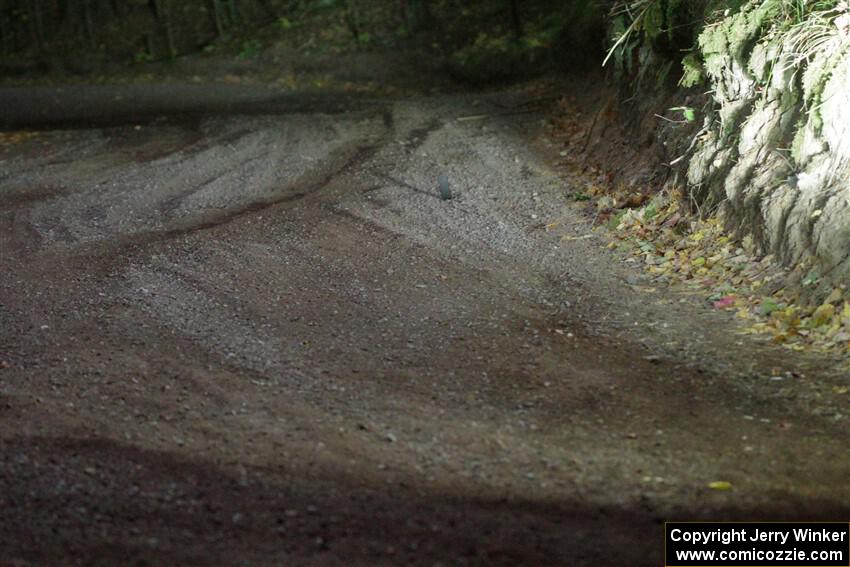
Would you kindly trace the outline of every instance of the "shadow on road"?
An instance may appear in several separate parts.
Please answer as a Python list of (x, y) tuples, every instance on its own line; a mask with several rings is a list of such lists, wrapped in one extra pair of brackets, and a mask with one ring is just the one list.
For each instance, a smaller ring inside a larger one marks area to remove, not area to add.
[[(189, 459), (105, 440), (21, 438), (2, 443), (0, 486), (4, 507), (0, 529), (5, 535), (4, 558), (55, 564), (269, 564), (271, 560), (324, 565), (434, 564), (459, 565), (661, 565), (663, 552), (663, 518), (649, 510), (596, 506), (589, 502), (537, 502), (526, 500), (455, 497), (423, 483), (389, 485), (374, 479), (351, 480), (306, 478), (296, 472), (286, 473), (292, 482), (271, 481), (264, 473), (281, 471), (256, 469), (238, 474), (200, 458)], [(722, 509), (680, 510), (675, 519), (825, 519), (847, 517), (848, 509), (837, 509), (826, 503), (809, 502), (807, 509), (792, 510), (790, 504), (771, 510)]]
[(356, 94), (330, 93), (304, 93), (282, 94), (279, 90), (263, 86), (159, 84), (153, 85), (91, 86), (80, 85), (57, 87), (0, 88), (0, 105), (4, 110), (0, 117), (0, 129), (78, 129), (143, 124), (163, 119), (179, 123), (196, 121), (202, 117), (226, 114), (263, 114), (267, 115), (318, 112), (329, 114), (344, 112), (377, 105), (377, 99)]

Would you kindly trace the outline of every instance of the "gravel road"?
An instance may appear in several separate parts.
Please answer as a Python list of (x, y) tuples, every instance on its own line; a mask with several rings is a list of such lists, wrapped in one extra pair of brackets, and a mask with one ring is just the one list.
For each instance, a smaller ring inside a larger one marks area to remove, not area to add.
[[(735, 334), (730, 322), (676, 291), (649, 291), (588, 229), (588, 222), (568, 201), (573, 189), (555, 167), (540, 119), (523, 90), (396, 99), (326, 95), (285, 95), (253, 86), (138, 86), (0, 90), (5, 128), (39, 127), (37, 135), (0, 148), (0, 561), (7, 565), (662, 565), (665, 519), (846, 519), (850, 508), (846, 399), (837, 393), (845, 379), (781, 356)], [(455, 198), (441, 200), (437, 180), (447, 175)], [(713, 481), (731, 482), (731, 491), (707, 488)], [(789, 372), (769, 378), (777, 364)]]

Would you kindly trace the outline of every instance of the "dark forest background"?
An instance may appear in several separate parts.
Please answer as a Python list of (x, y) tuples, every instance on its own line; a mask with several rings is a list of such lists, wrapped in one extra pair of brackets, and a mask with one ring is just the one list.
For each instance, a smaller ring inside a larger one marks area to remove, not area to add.
[(594, 0), (223, 0), (0, 0), (0, 53), (5, 74), (26, 73), (60, 67), (91, 71), (104, 62), (126, 65), (169, 60), (193, 53), (226, 54), (249, 59), (283, 38), (301, 52), (341, 51), (410, 48), (447, 63), (450, 68), (475, 78), (498, 78), (566, 64), (600, 64), (605, 44), (605, 19), (613, 3)]

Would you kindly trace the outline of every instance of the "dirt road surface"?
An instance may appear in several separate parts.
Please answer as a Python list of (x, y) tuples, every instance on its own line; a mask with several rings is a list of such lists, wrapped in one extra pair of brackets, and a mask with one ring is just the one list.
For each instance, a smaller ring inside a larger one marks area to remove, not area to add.
[[(848, 519), (850, 495), (845, 376), (753, 344), (695, 298), (651, 287), (605, 248), (567, 198), (573, 189), (555, 170), (540, 121), (523, 90), (468, 95), (394, 98), (283, 95), (254, 87), (174, 86), (0, 90), (5, 128), (40, 127), (39, 135), (0, 150), (0, 563), (6, 565), (662, 565), (665, 519)], [(449, 178), (455, 199), (440, 200), (436, 182), (441, 173)], [(707, 488), (713, 481), (731, 482), (731, 491)]]

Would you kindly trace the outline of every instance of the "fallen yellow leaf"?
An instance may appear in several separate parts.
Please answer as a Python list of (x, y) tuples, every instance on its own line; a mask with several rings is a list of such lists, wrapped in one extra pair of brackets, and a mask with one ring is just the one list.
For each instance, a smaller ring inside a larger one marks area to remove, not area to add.
[(835, 314), (835, 308), (832, 304), (826, 303), (817, 308), (811, 317), (811, 325), (814, 327), (819, 327), (827, 324), (831, 321)]
[(831, 293), (824, 302), (825, 304), (830, 303), (837, 303), (843, 300), (844, 296), (844, 290), (835, 287)]

